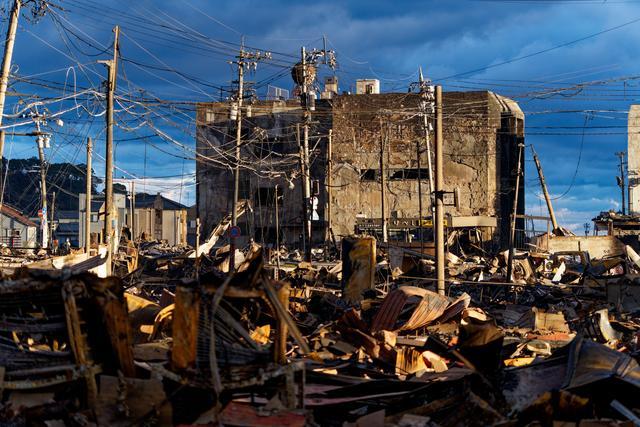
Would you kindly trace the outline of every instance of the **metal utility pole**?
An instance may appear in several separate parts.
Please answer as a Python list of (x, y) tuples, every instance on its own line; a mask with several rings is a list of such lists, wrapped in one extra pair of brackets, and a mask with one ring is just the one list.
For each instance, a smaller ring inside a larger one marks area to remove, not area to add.
[(625, 185), (624, 162), (624, 158), (627, 153), (623, 151), (621, 152), (616, 152), (615, 155), (619, 157), (619, 161), (620, 173), (619, 177), (617, 177), (617, 183), (621, 190), (621, 206), (622, 206), (621, 210), (623, 215), (627, 214), (626, 213), (625, 208), (626, 208), (625, 203)]
[[(2, 68), (0, 76), (0, 126), (2, 123), (6, 94), (11, 66), (13, 52), (21, 5), (21, 0), (14, 0), (10, 14), (10, 19), (6, 39), (2, 64)], [(2, 162), (4, 146), (4, 132), (0, 137), (0, 162)]]
[(520, 180), (522, 173), (522, 157), (524, 144), (520, 143), (518, 146), (518, 157), (516, 169), (516, 180), (514, 192), (513, 211), (512, 210), (509, 243), (509, 250), (507, 268), (507, 281), (512, 281), (513, 261), (515, 253), (515, 234), (516, 220), (518, 205), (520, 184)]
[(106, 145), (105, 192), (105, 213), (104, 236), (105, 242), (108, 246), (107, 272), (111, 274), (111, 267), (112, 255), (114, 244), (112, 240), (113, 228), (113, 213), (114, 209), (113, 202), (113, 117), (114, 93), (116, 88), (117, 68), (117, 60), (119, 48), (119, 26), (115, 26), (113, 30), (114, 34), (113, 55), (113, 59), (105, 62), (108, 69), (107, 92), (106, 131)]
[[(235, 156), (234, 183), (231, 226), (235, 228), (237, 225), (237, 208), (239, 197), (240, 171), (242, 128), (242, 108), (244, 96), (244, 75), (245, 67), (255, 70), (258, 61), (265, 58), (270, 58), (270, 53), (252, 52), (248, 52), (244, 50), (244, 40), (243, 38), (239, 52), (235, 61), (231, 63), (237, 65), (238, 79), (236, 126)], [(235, 267), (236, 236), (234, 232), (230, 236), (230, 245), (229, 274), (233, 274)]]
[(546, 184), (542, 169), (541, 164), (537, 155), (532, 145), (531, 146), (533, 157), (537, 170), (544, 197), (546, 202), (552, 224), (553, 230), (554, 231), (558, 229), (558, 225), (553, 208)]
[(85, 194), (86, 194), (85, 203), (84, 242), (85, 248), (85, 253), (90, 254), (91, 219), (91, 208), (92, 186), (92, 140), (89, 136), (87, 140), (86, 169), (86, 183)]
[[(44, 150), (44, 139), (42, 135), (38, 135), (37, 140), (38, 153), (40, 165), (41, 205), (41, 222), (40, 226), (41, 230), (41, 244), (42, 248), (48, 248), (48, 240), (47, 199), (46, 172)], [(39, 123), (36, 121), (38, 129), (38, 133), (40, 133)]]
[(435, 89), (436, 105), (436, 124), (435, 165), (436, 170), (435, 189), (435, 219), (434, 223), (436, 255), (437, 290), (438, 294), (445, 295), (445, 267), (444, 228), (444, 211), (443, 188), (444, 181), (443, 158), (443, 122), (442, 99), (442, 87), (437, 85)]
[(382, 238), (384, 243), (388, 243), (388, 238), (387, 223), (385, 203), (386, 195), (386, 181), (384, 160), (385, 144), (385, 136), (383, 131), (383, 127), (382, 118), (380, 118), (380, 144), (379, 163), (381, 183), (381, 214)]

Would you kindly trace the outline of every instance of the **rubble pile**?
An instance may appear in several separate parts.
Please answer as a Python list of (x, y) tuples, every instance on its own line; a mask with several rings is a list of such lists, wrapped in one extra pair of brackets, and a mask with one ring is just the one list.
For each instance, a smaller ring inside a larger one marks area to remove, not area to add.
[(237, 270), (229, 275), (229, 246), (213, 247), (196, 257), (193, 250), (148, 243), (136, 249), (136, 267), (120, 277), (99, 278), (87, 271), (106, 261), (98, 256), (58, 269), (22, 268), (0, 283), (1, 302), (0, 346), (2, 402), (0, 415), (3, 425), (254, 425), (407, 426), (504, 425), (621, 426), (638, 425), (640, 413), (640, 269), (631, 249), (621, 256), (591, 260), (588, 252), (542, 253), (516, 253), (513, 281), (505, 281), (507, 254), (459, 256), (448, 254), (448, 295), (435, 292), (431, 259), (409, 252), (401, 262), (388, 248), (377, 248), (375, 239), (355, 237), (343, 240), (341, 259), (300, 262), (280, 251), (281, 260), (255, 243), (235, 253)]

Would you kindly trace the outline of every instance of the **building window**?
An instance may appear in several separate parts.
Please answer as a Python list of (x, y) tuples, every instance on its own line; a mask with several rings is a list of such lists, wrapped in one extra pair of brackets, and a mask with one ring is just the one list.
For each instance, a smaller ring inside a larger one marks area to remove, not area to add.
[[(254, 197), (254, 204), (257, 206), (264, 206), (262, 207), (270, 206), (275, 206), (276, 188), (274, 187), (261, 187), (256, 190)], [(282, 195), (281, 191), (278, 187), (278, 197)]]
[(376, 181), (378, 176), (378, 170), (376, 169), (364, 169), (360, 171), (361, 182), (362, 181)]
[(404, 168), (402, 169), (389, 169), (389, 180), (407, 180), (428, 179), (428, 169), (424, 168)]

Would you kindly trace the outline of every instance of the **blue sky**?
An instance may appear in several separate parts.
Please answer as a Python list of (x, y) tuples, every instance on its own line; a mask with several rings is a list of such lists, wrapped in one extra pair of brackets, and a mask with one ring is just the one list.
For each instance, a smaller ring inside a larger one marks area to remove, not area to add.
[[(57, 97), (84, 88), (98, 89), (105, 69), (95, 61), (108, 58), (113, 25), (122, 25), (121, 50), (123, 57), (119, 85), (120, 94), (186, 101), (218, 100), (220, 86), (228, 85), (233, 73), (228, 63), (243, 34), (247, 46), (275, 52), (272, 63), (261, 63), (251, 79), (293, 89), (285, 67), (295, 61), (301, 46), (322, 48), (322, 36), (326, 36), (328, 47), (336, 50), (340, 88), (348, 91), (356, 78), (380, 78), (383, 90), (405, 92), (409, 82), (415, 81), (417, 66), (422, 66), (427, 76), (444, 85), (446, 90), (492, 90), (518, 100), (526, 115), (526, 140), (539, 153), (561, 225), (578, 230), (600, 211), (619, 207), (620, 193), (615, 182), (617, 159), (613, 153), (626, 149), (626, 111), (638, 99), (640, 42), (640, 2), (626, 0), (490, 1), (470, 0), (434, 1), (293, 1), (117, 0), (57, 0), (60, 8), (34, 23), (21, 19), (14, 60), (17, 74), (56, 83), (55, 89), (24, 83), (13, 86), (23, 94), (20, 105), (11, 97), (6, 114), (34, 100), (29, 94)], [(190, 153), (194, 146), (193, 123), (185, 112), (175, 110), (170, 122), (143, 110), (119, 111), (120, 128), (116, 131), (118, 176), (161, 177), (137, 184), (137, 189), (159, 190), (188, 204), (194, 200), (192, 177), (178, 178), (196, 169)], [(84, 161), (83, 143), (86, 136), (96, 137), (97, 153), (103, 153), (101, 104), (92, 94), (88, 100), (71, 99), (47, 105), (51, 114), (75, 107), (79, 101), (85, 108), (63, 114), (64, 128), (51, 127), (57, 133), (48, 154), (53, 161)], [(527, 150), (526, 175), (528, 214), (546, 214), (530, 154)], [(7, 144), (5, 156), (21, 157), (35, 155), (34, 141), (17, 138)], [(148, 122), (174, 139), (132, 139), (154, 134)], [(104, 172), (102, 159), (94, 159), (97, 174)], [(33, 130), (28, 125), (19, 131)], [(0, 30), (6, 32), (6, 20)]]

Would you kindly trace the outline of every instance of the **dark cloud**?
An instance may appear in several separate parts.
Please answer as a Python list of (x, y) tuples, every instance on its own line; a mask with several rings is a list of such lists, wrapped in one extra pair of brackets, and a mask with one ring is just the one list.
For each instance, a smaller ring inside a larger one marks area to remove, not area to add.
[[(294, 63), (302, 46), (321, 48), (323, 34), (338, 54), (339, 66), (337, 73), (343, 88), (349, 88), (358, 77), (379, 77), (385, 90), (405, 91), (420, 64), (430, 78), (440, 78), (490, 66), (566, 43), (640, 17), (640, 4), (626, 3), (519, 2), (407, 0), (398, 3), (385, 0), (268, 1), (146, 0), (135, 2), (120, 0), (61, 0), (63, 24), (78, 36), (60, 37), (63, 30), (48, 17), (36, 24), (22, 22), (14, 60), (23, 76), (44, 73), (41, 78), (73, 86), (73, 75), (63, 69), (78, 62), (86, 65), (76, 68), (76, 85), (98, 87), (106, 71), (94, 61), (109, 57), (100, 51), (111, 44), (113, 24), (122, 25), (122, 56), (158, 69), (122, 62), (120, 89), (168, 99), (199, 100), (217, 99), (221, 91), (215, 87), (227, 85), (235, 77), (228, 63), (244, 33), (246, 45), (276, 52), (277, 64), (261, 63), (252, 79), (258, 81), (280, 74), (271, 84), (293, 88), (285, 66)], [(556, 203), (571, 224), (580, 224), (617, 200), (619, 192), (615, 185), (616, 159), (613, 152), (626, 149), (626, 110), (639, 96), (635, 81), (584, 88), (553, 95), (532, 93), (592, 80), (603, 80), (640, 74), (636, 59), (640, 54), (640, 45), (634, 42), (640, 35), (640, 22), (546, 53), (445, 81), (446, 90), (489, 89), (516, 98), (527, 115), (527, 144), (533, 144), (541, 157), (552, 193), (561, 194), (572, 184), (571, 192)], [(118, 143), (117, 162), (122, 168), (136, 174), (158, 175), (166, 170), (166, 175), (195, 170), (193, 162), (183, 165), (180, 147), (156, 137), (152, 141), (137, 140)], [(80, 125), (75, 131), (83, 136), (71, 141), (56, 141), (61, 147), (51, 155), (61, 158), (81, 158), (82, 140), (89, 133), (97, 138), (97, 151), (104, 150), (102, 140), (103, 117), (96, 117), (91, 124)], [(156, 119), (155, 123), (184, 145), (193, 148), (193, 136)], [(528, 207), (537, 207), (535, 169), (527, 161)], [(20, 84), (16, 89), (46, 96), (46, 88)], [(15, 142), (14, 153), (28, 154), (33, 141)], [(118, 129), (117, 138), (131, 137), (133, 133)], [(585, 115), (586, 109), (616, 112)], [(182, 76), (161, 70), (170, 68), (182, 71)], [(548, 113), (560, 110), (578, 110), (570, 114)], [(142, 127), (134, 136), (150, 133)], [(580, 152), (581, 158), (575, 180), (574, 175)], [(102, 170), (99, 158), (95, 169)]]

